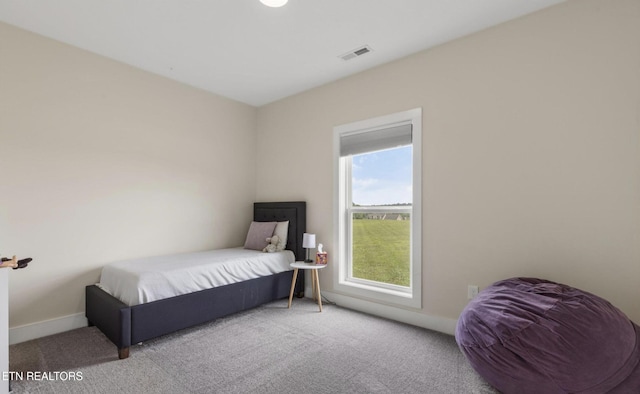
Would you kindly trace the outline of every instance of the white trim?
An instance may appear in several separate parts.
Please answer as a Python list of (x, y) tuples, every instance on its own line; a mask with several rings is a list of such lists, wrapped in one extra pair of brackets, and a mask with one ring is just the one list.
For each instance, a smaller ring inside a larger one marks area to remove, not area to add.
[(401, 322), (451, 335), (455, 335), (455, 329), (457, 324), (457, 320), (448, 318), (428, 315), (392, 306), (381, 304), (344, 295), (328, 291), (323, 291), (322, 294), (328, 299), (336, 303), (338, 306)]
[[(358, 130), (367, 131), (388, 127), (395, 124), (404, 124), (416, 117), (421, 119), (422, 109), (420, 108), (413, 109), (396, 113), (363, 120), (341, 125), (335, 127), (334, 130), (340, 134), (348, 132), (354, 132)], [(415, 125), (415, 122), (411, 122)]]
[[(341, 307), (347, 308), (377, 316), (428, 329), (451, 335), (455, 334), (457, 320), (435, 316), (426, 315), (412, 311), (368, 301), (323, 290), (323, 295)], [(11, 328), (9, 331), (10, 345), (19, 343), (87, 326), (87, 321), (83, 312), (58, 318)], [(311, 288), (307, 286), (305, 293), (311, 295)]]
[[(9, 268), (0, 268), (0, 373), (9, 371), (9, 350), (8, 346), (9, 340), (9, 336), (7, 331), (8, 327), (9, 313), (9, 305), (8, 290), (9, 282), (8, 278)], [(9, 393), (9, 380), (0, 379), (0, 394), (4, 394)]]
[(83, 312), (75, 314), (29, 324), (15, 327), (9, 329), (9, 344), (11, 345), (63, 332), (79, 328), (85, 327), (89, 324)]
[[(333, 163), (334, 167), (334, 199), (333, 203), (334, 215), (334, 244), (338, 248), (334, 261), (338, 266), (333, 271), (333, 287), (335, 291), (353, 296), (417, 309), (421, 309), (422, 303), (422, 208), (422, 108), (416, 108), (410, 110), (342, 125), (334, 127)], [(347, 268), (342, 262), (347, 261), (347, 248), (343, 247), (343, 234), (348, 218), (342, 213), (347, 212), (347, 202), (341, 192), (341, 188), (346, 184), (348, 176), (347, 172), (350, 167), (348, 163), (349, 157), (340, 157), (340, 135), (378, 129), (400, 123), (405, 124), (412, 123), (413, 187), (413, 199), (411, 217), (411, 235), (412, 243), (411, 260), (411, 293), (409, 297), (398, 292), (380, 291), (377, 287), (360, 285), (348, 281)]]

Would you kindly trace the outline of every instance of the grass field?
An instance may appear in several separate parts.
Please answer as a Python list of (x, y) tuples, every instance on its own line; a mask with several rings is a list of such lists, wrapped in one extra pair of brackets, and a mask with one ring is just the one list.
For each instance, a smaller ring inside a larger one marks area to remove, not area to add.
[(353, 219), (353, 277), (358, 278), (410, 287), (410, 221)]

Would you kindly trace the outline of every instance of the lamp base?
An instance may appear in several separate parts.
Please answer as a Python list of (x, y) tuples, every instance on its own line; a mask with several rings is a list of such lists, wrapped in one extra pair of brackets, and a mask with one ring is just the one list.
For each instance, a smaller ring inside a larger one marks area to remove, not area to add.
[(309, 248), (306, 248), (306, 259), (303, 261), (306, 263), (311, 263), (315, 262), (310, 258)]

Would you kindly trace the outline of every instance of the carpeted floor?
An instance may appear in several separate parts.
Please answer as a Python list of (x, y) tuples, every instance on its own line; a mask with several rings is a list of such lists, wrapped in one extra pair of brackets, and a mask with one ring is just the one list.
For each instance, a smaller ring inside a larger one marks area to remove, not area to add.
[(326, 304), (320, 314), (312, 301), (295, 299), (291, 309), (287, 309), (287, 300), (278, 301), (235, 315), (134, 346), (128, 359), (118, 361), (116, 348), (93, 326), (10, 346), (10, 369), (15, 375), (22, 374), (22, 380), (12, 381), (12, 393), (310, 393), (496, 393), (470, 367), (451, 336), (379, 318)]

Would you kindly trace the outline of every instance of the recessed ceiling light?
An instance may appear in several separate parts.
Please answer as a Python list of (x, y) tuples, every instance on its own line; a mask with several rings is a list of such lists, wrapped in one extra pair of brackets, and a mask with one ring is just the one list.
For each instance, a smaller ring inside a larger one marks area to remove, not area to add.
[(285, 5), (288, 1), (289, 0), (260, 0), (261, 3), (267, 6), (272, 7), (280, 7)]

